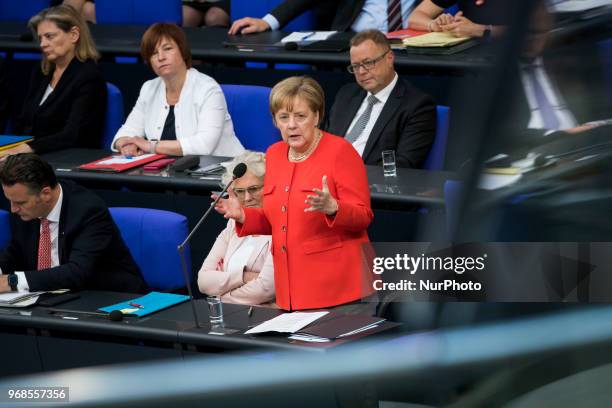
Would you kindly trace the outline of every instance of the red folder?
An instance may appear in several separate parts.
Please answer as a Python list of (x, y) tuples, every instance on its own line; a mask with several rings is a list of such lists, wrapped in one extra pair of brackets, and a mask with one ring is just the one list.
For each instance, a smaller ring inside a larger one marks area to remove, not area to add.
[(422, 31), (411, 29), (402, 29), (404, 30), (399, 30), (387, 33), (386, 35), (388, 40), (395, 40), (401, 42), (404, 38), (415, 37), (429, 33), (426, 31)]
[(136, 156), (123, 163), (104, 163), (113, 159), (121, 159), (126, 157), (120, 155), (104, 157), (104, 158), (79, 166), (77, 169), (89, 171), (112, 172), (122, 172), (166, 157), (166, 155), (160, 154), (156, 154), (154, 155)]

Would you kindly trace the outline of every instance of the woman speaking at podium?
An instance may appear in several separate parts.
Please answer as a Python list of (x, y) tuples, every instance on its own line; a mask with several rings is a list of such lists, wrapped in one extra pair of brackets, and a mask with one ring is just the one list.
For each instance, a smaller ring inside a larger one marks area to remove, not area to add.
[(270, 107), (275, 125), (279, 128), (283, 140), (271, 146), (266, 153), (266, 174), (263, 192), (263, 208), (244, 208), (233, 198), (220, 201), (216, 209), (226, 217), (236, 220), (237, 235), (271, 234), (276, 294), (276, 302), (282, 309), (291, 310), (323, 308), (358, 301), (372, 292), (369, 257), (369, 243), (367, 228), (373, 218), (365, 167), (357, 151), (345, 139), (318, 130), (324, 114), (324, 92), (317, 82), (307, 77), (291, 77), (280, 82), (273, 89), (270, 96)]

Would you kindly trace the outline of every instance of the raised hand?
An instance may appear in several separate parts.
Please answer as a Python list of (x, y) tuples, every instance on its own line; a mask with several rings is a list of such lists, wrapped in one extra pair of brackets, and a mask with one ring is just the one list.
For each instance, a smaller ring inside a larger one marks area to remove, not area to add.
[[(234, 192), (230, 188), (229, 193), (229, 198), (225, 199), (220, 199), (215, 207), (216, 211), (221, 214), (227, 219), (233, 219), (239, 223), (243, 223), (245, 217), (243, 209), (236, 196)], [(214, 200), (216, 200), (218, 196), (212, 193), (211, 198)]]
[(314, 188), (313, 191), (316, 195), (308, 195), (305, 201), (306, 205), (307, 204), (311, 206), (307, 208), (303, 211), (308, 212), (318, 211), (328, 215), (332, 215), (336, 213), (338, 209), (338, 204), (335, 198), (331, 196), (327, 183), (327, 177), (325, 174), (322, 178), (322, 188), (318, 189)]

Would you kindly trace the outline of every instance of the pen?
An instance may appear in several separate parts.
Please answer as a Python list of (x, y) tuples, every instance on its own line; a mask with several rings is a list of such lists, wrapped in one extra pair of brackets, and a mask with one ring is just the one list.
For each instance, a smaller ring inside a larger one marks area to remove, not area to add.
[(144, 306), (141, 305), (133, 302), (131, 302), (127, 304), (131, 305), (129, 306), (135, 307), (140, 309), (144, 309)]
[(127, 159), (131, 159), (134, 158), (130, 155), (126, 155), (125, 158)]
[(313, 36), (317, 33), (315, 32), (310, 32), (307, 34), (303, 37), (302, 37), (300, 41), (304, 41)]
[(253, 313), (253, 306), (250, 306), (247, 313), (249, 318), (250, 317), (251, 317)]

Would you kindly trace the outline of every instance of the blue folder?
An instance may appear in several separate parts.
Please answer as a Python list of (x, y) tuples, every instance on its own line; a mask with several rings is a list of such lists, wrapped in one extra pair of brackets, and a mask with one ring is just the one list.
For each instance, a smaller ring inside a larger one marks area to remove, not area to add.
[[(135, 311), (128, 313), (123, 313), (129, 316), (135, 316), (142, 317), (169, 307), (189, 300), (189, 296), (169, 293), (152, 292), (141, 297), (118, 303), (99, 309), (100, 311), (109, 313), (115, 310), (132, 309), (136, 309)], [(136, 305), (143, 306), (140, 308), (132, 305)]]
[(0, 135), (0, 150), (4, 150), (16, 146), (20, 144), (34, 139), (30, 136), (26, 136), (4, 135)]

